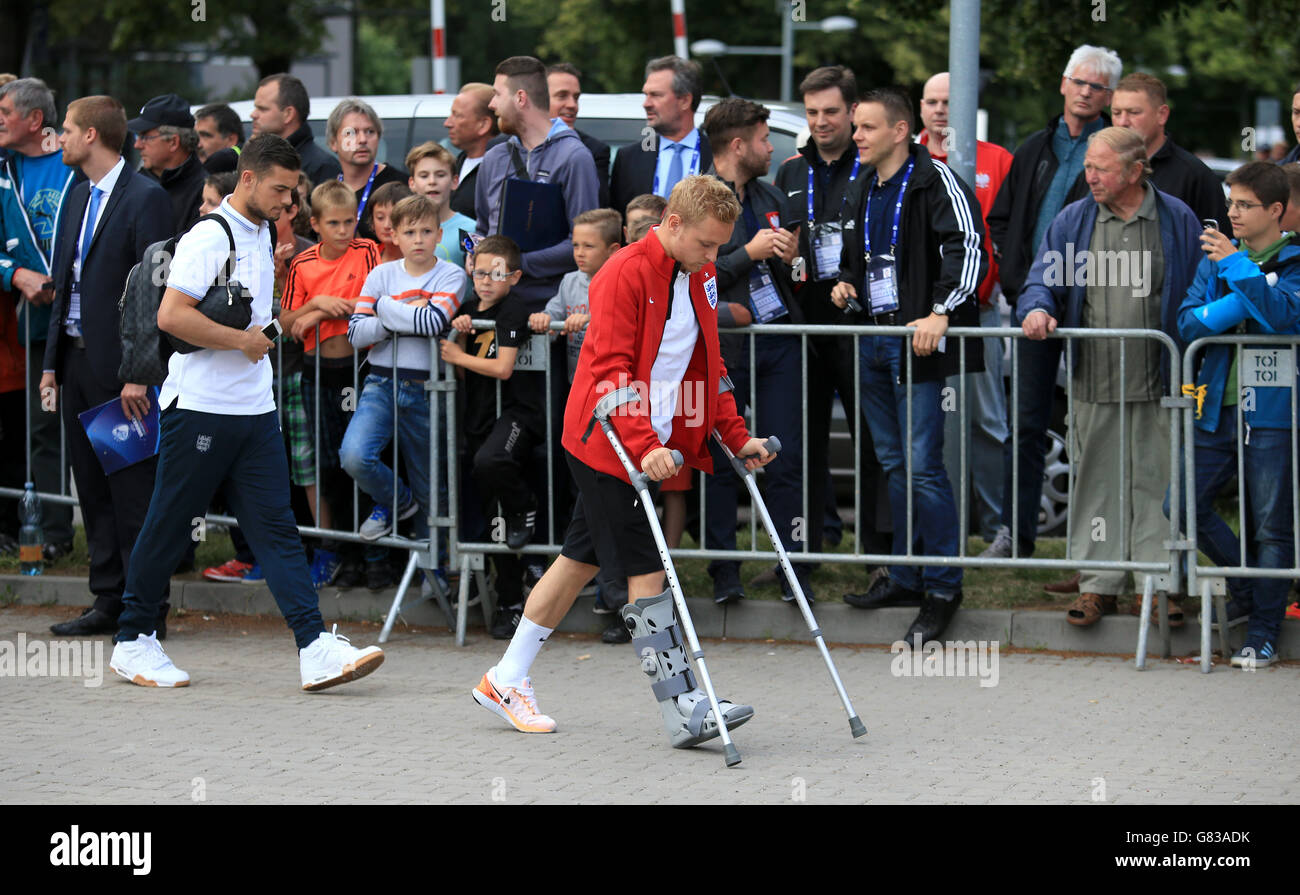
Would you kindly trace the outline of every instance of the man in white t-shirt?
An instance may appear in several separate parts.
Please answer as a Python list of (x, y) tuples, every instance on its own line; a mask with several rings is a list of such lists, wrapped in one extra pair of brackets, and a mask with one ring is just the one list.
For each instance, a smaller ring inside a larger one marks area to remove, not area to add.
[(234, 279), (252, 295), (252, 321), (246, 330), (222, 326), (198, 311), (198, 303), (222, 273), (231, 245), (219, 222), (201, 221), (178, 242), (158, 316), (159, 328), (201, 349), (187, 354), (173, 354), (159, 398), (162, 413), (158, 472), (149, 510), (130, 560), (116, 646), (109, 667), (130, 681), (145, 686), (187, 686), (190, 675), (174, 666), (151, 633), (164, 586), (216, 490), (220, 487), (261, 565), (268, 584), (298, 643), (303, 690), (318, 690), (365, 676), (382, 664), (383, 654), (376, 646), (358, 650), (324, 628), (305, 555), (290, 506), (288, 471), (272, 390), (272, 374), (267, 354), (273, 343), (261, 330), (271, 322), (273, 271), (269, 227), (291, 203), (301, 162), (296, 150), (281, 137), (267, 133), (250, 140), (239, 157), (237, 189), (217, 209), (229, 224), (235, 247)]

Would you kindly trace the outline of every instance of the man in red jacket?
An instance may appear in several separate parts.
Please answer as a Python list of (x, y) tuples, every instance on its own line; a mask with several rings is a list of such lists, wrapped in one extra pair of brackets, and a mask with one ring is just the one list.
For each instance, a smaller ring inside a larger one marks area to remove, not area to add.
[[(580, 591), (602, 567), (628, 582), (629, 604), (621, 611), (643, 670), (655, 680), (653, 686), (673, 747), (689, 747), (718, 735), (718, 727), (703, 691), (695, 685), (673, 614), (672, 594), (665, 589), (663, 564), (639, 498), (607, 438), (591, 425), (597, 402), (611, 392), (629, 388), (635, 396), (611, 414), (611, 421), (627, 453), (652, 482), (660, 482), (678, 473), (671, 450), (680, 450), (688, 466), (712, 473), (708, 441), (715, 426), (727, 446), (753, 470), (773, 459), (760, 440), (749, 436), (731, 395), (719, 349), (716, 315), (718, 291), (713, 263), (740, 213), (740, 205), (724, 183), (706, 175), (684, 178), (673, 190), (661, 224), (644, 239), (619, 251), (592, 280), (589, 291), (591, 318), (565, 411), (562, 443), (579, 494), (560, 555), (531, 592), (513, 640), (499, 663), (486, 672), (472, 696), (523, 733), (551, 733), (556, 721), (540, 713), (527, 673), (543, 644), (568, 611)], [(751, 718), (753, 708), (719, 700), (728, 729)]]

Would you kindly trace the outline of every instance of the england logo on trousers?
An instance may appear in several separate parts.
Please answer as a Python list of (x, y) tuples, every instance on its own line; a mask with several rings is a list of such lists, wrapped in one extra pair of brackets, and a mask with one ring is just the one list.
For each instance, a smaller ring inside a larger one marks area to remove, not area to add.
[(198, 435), (196, 442), (196, 447), (199, 452), (207, 452), (211, 445), (211, 435)]

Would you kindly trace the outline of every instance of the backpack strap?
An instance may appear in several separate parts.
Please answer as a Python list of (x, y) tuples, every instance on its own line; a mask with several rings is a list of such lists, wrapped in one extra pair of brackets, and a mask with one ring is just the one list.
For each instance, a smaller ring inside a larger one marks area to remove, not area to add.
[(512, 142), (508, 142), (508, 146), (517, 177), (523, 180), (531, 180), (526, 167), (519, 153), (517, 145)]
[(230, 249), (225, 262), (225, 282), (230, 282), (234, 276), (234, 268), (236, 253), (236, 247), (232, 230), (229, 223), (223, 215), (213, 212), (199, 218), (196, 224), (209, 220), (213, 220), (219, 223), (227, 236)]

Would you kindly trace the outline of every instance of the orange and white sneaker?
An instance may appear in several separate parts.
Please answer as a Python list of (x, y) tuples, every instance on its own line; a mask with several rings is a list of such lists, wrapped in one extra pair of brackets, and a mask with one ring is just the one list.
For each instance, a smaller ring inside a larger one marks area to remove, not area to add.
[(540, 713), (530, 681), (527, 677), (520, 687), (500, 686), (495, 679), (496, 666), (486, 672), (472, 694), (477, 703), (498, 715), (519, 731), (526, 733), (554, 733), (557, 726), (553, 719)]

